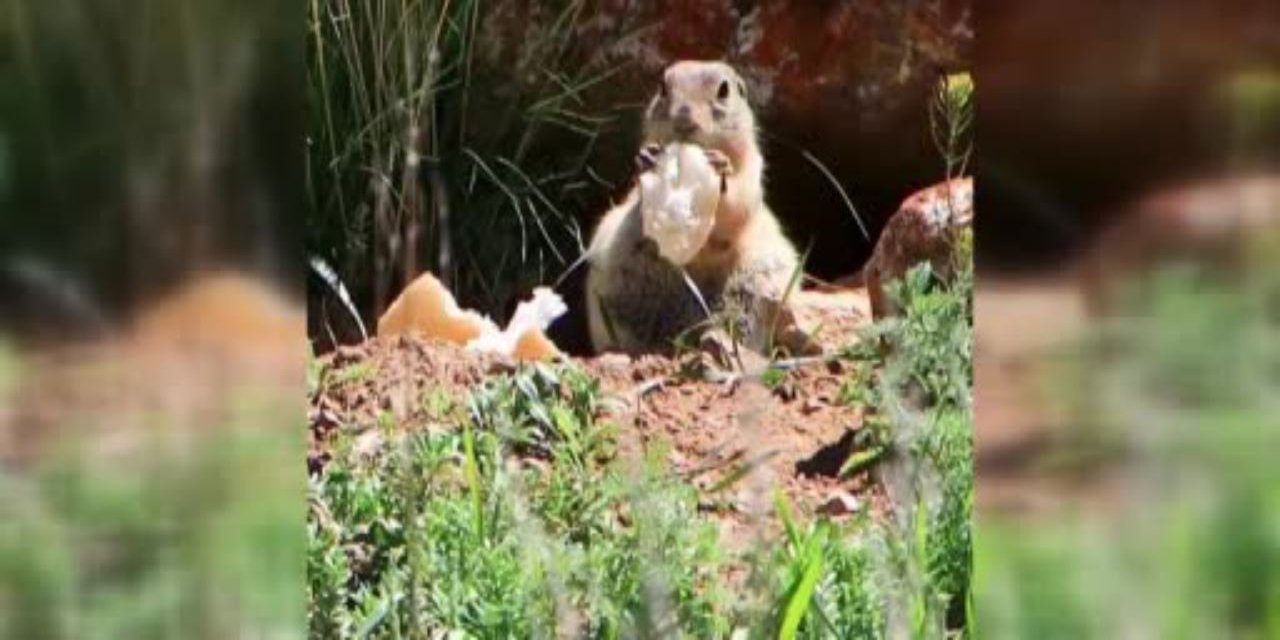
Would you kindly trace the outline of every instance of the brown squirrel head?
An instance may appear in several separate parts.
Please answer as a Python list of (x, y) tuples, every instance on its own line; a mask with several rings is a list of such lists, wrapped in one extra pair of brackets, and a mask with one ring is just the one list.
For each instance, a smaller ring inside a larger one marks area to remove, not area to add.
[(649, 143), (665, 144), (673, 142), (686, 142), (723, 151), (737, 157), (755, 149), (756, 144), (755, 119), (747, 99), (747, 87), (741, 76), (728, 64), (715, 61), (679, 61), (666, 68), (646, 111), (645, 122), (645, 138)]

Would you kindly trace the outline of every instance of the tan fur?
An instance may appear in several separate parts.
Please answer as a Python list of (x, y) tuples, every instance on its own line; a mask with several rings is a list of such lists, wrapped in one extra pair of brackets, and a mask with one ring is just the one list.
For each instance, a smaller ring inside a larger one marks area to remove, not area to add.
[[(682, 61), (669, 66), (645, 114), (644, 145), (663, 145), (675, 141), (687, 142), (724, 155), (730, 163), (713, 230), (707, 244), (685, 269), (713, 311), (730, 310), (748, 347), (763, 350), (789, 281), (798, 267), (797, 253), (764, 201), (763, 184), (764, 160), (756, 138), (755, 119), (745, 95), (745, 84), (730, 66), (717, 62)], [(706, 320), (706, 313), (676, 267), (660, 257), (653, 242), (643, 235), (638, 190), (633, 189), (624, 201), (607, 212), (598, 225), (588, 248), (591, 266), (586, 291), (590, 331), (596, 352), (615, 351), (638, 353), (669, 351), (672, 340)]]

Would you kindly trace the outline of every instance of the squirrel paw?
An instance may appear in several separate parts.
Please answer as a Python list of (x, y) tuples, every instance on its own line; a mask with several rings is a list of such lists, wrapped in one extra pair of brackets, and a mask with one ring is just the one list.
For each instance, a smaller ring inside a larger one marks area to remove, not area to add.
[(639, 172), (644, 172), (652, 170), (657, 164), (658, 157), (662, 152), (662, 146), (655, 144), (650, 144), (642, 147), (637, 154), (635, 160), (636, 167)]
[(704, 152), (710, 164), (715, 171), (722, 176), (728, 176), (733, 174), (734, 170), (730, 158), (724, 153), (715, 149), (704, 149)]
[(733, 174), (733, 167), (730, 158), (724, 153), (718, 150), (712, 149), (704, 149), (704, 153), (712, 168), (721, 178), (720, 190), (722, 194), (727, 190), (727, 178)]

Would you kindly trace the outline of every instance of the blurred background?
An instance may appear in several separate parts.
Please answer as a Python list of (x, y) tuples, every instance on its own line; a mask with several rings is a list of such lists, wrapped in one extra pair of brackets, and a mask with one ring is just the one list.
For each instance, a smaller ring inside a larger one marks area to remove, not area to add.
[(303, 388), (305, 352), (301, 273), (303, 31), (298, 9), (285, 2), (150, 0), (92, 2), (11, 0), (0, 5), (0, 638), (299, 637), (305, 622), (300, 593), (304, 566)]
[(1280, 244), (1280, 11), (1268, 2), (1066, 3), (1033, 1), (983, 3), (976, 13), (975, 77), (979, 104), (975, 371), (977, 460), (976, 568), (979, 626), (990, 637), (1277, 637), (1280, 633), (1280, 496), (1272, 453), (1280, 442), (1280, 350)]

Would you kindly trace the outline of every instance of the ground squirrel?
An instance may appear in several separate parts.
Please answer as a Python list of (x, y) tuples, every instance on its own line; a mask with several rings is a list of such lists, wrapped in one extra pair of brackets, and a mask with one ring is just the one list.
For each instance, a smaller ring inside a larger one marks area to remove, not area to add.
[[(637, 162), (642, 171), (652, 167), (655, 153), (671, 142), (689, 143), (702, 147), (721, 178), (721, 194), (709, 240), (684, 268), (710, 309), (732, 320), (732, 328), (746, 346), (760, 353), (771, 343), (811, 352), (807, 336), (800, 335), (791, 314), (782, 307), (786, 292), (799, 267), (797, 253), (764, 201), (763, 186), (764, 159), (757, 141), (755, 117), (746, 99), (746, 84), (733, 68), (722, 62), (679, 61), (667, 68), (645, 113), (643, 143)], [(591, 336), (596, 352), (615, 351), (641, 353), (670, 351), (674, 339), (707, 322), (707, 312), (677, 267), (660, 257), (655, 243), (643, 234), (639, 189), (634, 187), (625, 200), (607, 212), (597, 227), (588, 249), (590, 269), (585, 292)]]

